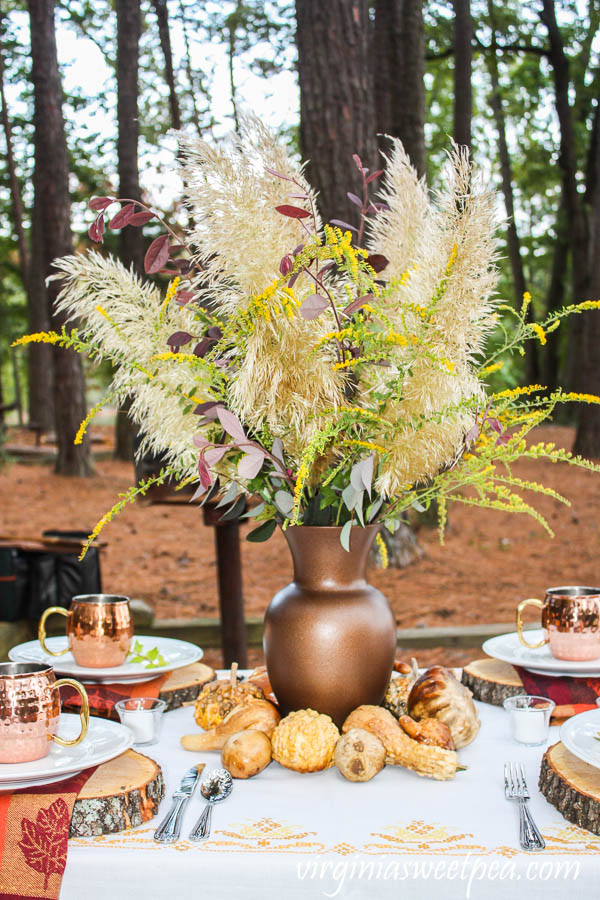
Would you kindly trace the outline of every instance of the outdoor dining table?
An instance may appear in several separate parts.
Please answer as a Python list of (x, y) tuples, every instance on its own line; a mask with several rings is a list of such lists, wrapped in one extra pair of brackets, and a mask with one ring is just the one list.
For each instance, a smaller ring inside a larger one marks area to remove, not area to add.
[[(200, 900), (339, 897), (484, 898), (588, 898), (596, 895), (600, 878), (600, 838), (565, 821), (536, 789), (543, 746), (529, 748), (516, 744), (510, 737), (508, 715), (502, 708), (476, 703), (483, 727), (473, 744), (459, 751), (459, 761), (467, 767), (451, 781), (437, 782), (389, 765), (368, 783), (350, 783), (334, 768), (315, 774), (299, 774), (274, 763), (250, 780), (235, 780), (232, 795), (213, 809), (212, 836), (204, 843), (192, 843), (186, 838), (199, 816), (204, 802), (198, 789), (186, 809), (180, 841), (170, 846), (155, 843), (153, 832), (170, 807), (172, 794), (184, 773), (196, 762), (206, 762), (205, 773), (221, 764), (219, 752), (190, 753), (181, 748), (180, 736), (196, 731), (192, 706), (166, 713), (161, 742), (142, 750), (162, 765), (167, 789), (157, 817), (140, 827), (118, 834), (71, 840), (60, 900), (125, 900), (163, 898)], [(534, 854), (519, 850), (518, 806), (504, 799), (503, 763), (510, 760), (522, 762), (531, 793), (530, 809), (546, 841), (546, 850)], [(549, 744), (558, 740), (558, 728), (551, 728)]]

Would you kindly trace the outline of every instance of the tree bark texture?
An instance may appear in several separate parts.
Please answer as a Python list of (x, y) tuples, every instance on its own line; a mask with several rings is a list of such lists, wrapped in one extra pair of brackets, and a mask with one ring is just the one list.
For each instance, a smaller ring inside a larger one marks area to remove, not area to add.
[[(117, 141), (119, 188), (119, 197), (136, 200), (141, 199), (139, 180), (138, 153), (139, 126), (138, 117), (138, 86), (139, 44), (141, 32), (141, 12), (139, 0), (117, 0), (117, 103), (118, 137)], [(127, 268), (132, 268), (140, 276), (144, 271), (144, 246), (142, 228), (126, 226), (120, 232), (119, 252), (121, 260)], [(132, 462), (135, 427), (129, 417), (130, 400), (125, 400), (118, 410), (115, 433), (115, 458)]]
[(522, 682), (513, 666), (495, 659), (485, 658), (473, 661), (463, 668), (462, 681), (472, 692), (474, 699), (501, 707), (505, 699), (525, 693)]
[[(498, 155), (500, 164), (502, 187), (507, 217), (507, 247), (514, 288), (516, 309), (520, 308), (524, 294), (527, 289), (521, 253), (521, 245), (516, 223), (513, 189), (513, 171), (506, 136), (505, 118), (498, 69), (494, 1), (488, 0), (488, 10), (490, 26), (492, 31), (492, 43), (489, 52), (486, 56), (492, 87), (490, 100), (498, 136)], [(539, 383), (539, 365), (536, 345), (531, 341), (526, 347), (525, 365), (526, 379), (530, 384)], [(532, 304), (527, 309), (528, 320), (532, 319)], [(457, 13), (455, 28), (458, 27), (458, 3), (454, 3)], [(457, 115), (457, 107), (455, 103), (455, 115)]]
[[(583, 299), (600, 299), (600, 95), (595, 108), (587, 170), (587, 186), (585, 198), (588, 227), (588, 296)], [(600, 346), (600, 310), (593, 310), (586, 313), (585, 326), (581, 331), (582, 385), (585, 392), (600, 396), (600, 367), (598, 363), (598, 354)], [(596, 403), (581, 406), (578, 427), (574, 448), (575, 452), (589, 458), (600, 458), (600, 408)]]
[(160, 42), (165, 64), (165, 78), (169, 91), (169, 102), (172, 127), (177, 130), (181, 129), (181, 117), (178, 96), (175, 81), (169, 24), (167, 0), (151, 0), (157, 19)]
[(162, 770), (155, 761), (133, 750), (129, 749), (115, 759), (99, 766), (83, 787), (73, 807), (69, 832), (69, 837), (87, 837), (121, 832), (140, 825), (157, 815), (160, 803), (166, 793)]
[[(141, 199), (139, 180), (138, 155), (139, 126), (138, 119), (138, 87), (139, 43), (141, 32), (141, 14), (139, 0), (117, 0), (117, 103), (118, 137), (117, 142), (119, 189), (119, 196), (136, 200)], [(143, 274), (144, 243), (141, 229), (127, 225), (120, 233), (120, 258), (127, 267), (133, 266), (136, 273)]]
[(547, 749), (542, 759), (538, 786), (541, 793), (561, 814), (568, 821), (595, 834), (600, 834), (600, 792), (598, 788), (598, 770), (568, 752), (560, 741)]
[(373, 167), (376, 162), (375, 118), (372, 97), (369, 57), (369, 5), (367, 0), (296, 0), (298, 67), (301, 102), (300, 125), (300, 141), (302, 158), (310, 161), (307, 167), (307, 178), (320, 193), (319, 206), (324, 222), (339, 218), (354, 224), (357, 218), (357, 209), (346, 196), (348, 191), (356, 192), (360, 182), (360, 176), (352, 159), (352, 154), (359, 154), (364, 166)]
[[(556, 237), (554, 243), (550, 279), (546, 295), (546, 309), (548, 313), (561, 308), (565, 303), (567, 269), (569, 254), (569, 238), (564, 199), (563, 193), (556, 216)], [(561, 358), (560, 350), (561, 346), (561, 328), (547, 335), (547, 344), (542, 355), (542, 366), (541, 383), (547, 386), (548, 390), (553, 391), (562, 383), (561, 372), (564, 368)], [(558, 416), (561, 410), (556, 410)], [(567, 322), (564, 327), (569, 327)]]
[[(62, 109), (62, 90), (58, 65), (54, 25), (54, 0), (28, 0), (31, 40), (32, 78), (34, 93), (34, 127), (35, 169), (34, 173), (35, 215), (34, 227), (36, 250), (33, 256), (38, 282), (52, 273), (52, 261), (73, 251), (70, 223), (69, 167)], [(91, 466), (88, 440), (75, 447), (74, 439), (86, 411), (84, 374), (80, 357), (73, 351), (54, 347), (53, 352), (55, 422), (58, 446), (56, 470), (59, 474), (82, 476), (90, 474)], [(60, 284), (53, 280), (45, 290), (53, 328), (59, 331), (66, 323), (66, 316), (57, 313), (54, 307)]]
[(424, 132), (425, 116), (425, 39), (422, 6), (422, 0), (376, 0), (371, 57), (372, 55), (376, 124), (380, 148), (386, 150), (386, 134), (400, 139), (420, 177), (424, 176), (426, 171), (426, 157)]
[[(563, 186), (565, 206), (571, 244), (573, 283), (573, 303), (584, 299), (587, 292), (587, 232), (583, 204), (577, 188), (577, 158), (573, 115), (569, 100), (570, 75), (568, 59), (564, 51), (563, 39), (556, 20), (554, 0), (543, 0), (543, 8), (540, 14), (542, 22), (546, 27), (549, 39), (549, 59), (552, 69), (555, 92), (555, 104), (560, 127), (560, 145), (559, 164), (563, 172)], [(570, 330), (575, 338), (578, 327)]]
[(181, 0), (179, 1), (179, 13), (178, 18), (181, 25), (185, 49), (185, 68), (189, 89), (189, 93), (192, 109), (192, 121), (200, 138), (203, 134), (203, 130), (200, 123), (200, 110), (199, 112), (196, 96), (196, 80), (192, 63), (188, 24), (185, 7)]
[(472, 51), (473, 31), (470, 0), (453, 0), (454, 14), (454, 140), (460, 145), (467, 146), (471, 153), (472, 90), (471, 82), (472, 70)]
[[(31, 263), (28, 241), (25, 230), (21, 186), (18, 179), (13, 150), (11, 123), (4, 90), (4, 59), (0, 53), (0, 95), (2, 126), (4, 132), (13, 224), (16, 235), (22, 281), (27, 300), (28, 330), (32, 333), (48, 330), (50, 323), (48, 302), (43, 279), (39, 278), (39, 286), (37, 290), (32, 290)], [(52, 372), (52, 347), (45, 344), (30, 344), (27, 350), (28, 382), (28, 402), (29, 422), (38, 425), (45, 430), (51, 430), (54, 425), (52, 378), (47, 375)]]
[[(577, 177), (577, 162), (574, 117), (569, 101), (570, 76), (568, 59), (564, 51), (563, 37), (557, 23), (554, 0), (543, 0), (543, 8), (540, 14), (548, 33), (550, 48), (549, 57), (553, 72), (556, 109), (560, 127), (560, 164), (564, 174), (564, 197), (570, 240), (572, 267), (573, 303), (595, 298), (592, 292), (600, 288), (600, 261), (598, 257), (600, 246), (600, 191), (598, 184), (600, 177), (600, 120), (597, 104), (595, 111), (588, 155), (586, 199), (578, 192)], [(600, 337), (600, 312), (596, 310), (574, 318), (569, 331), (571, 345), (569, 349), (571, 389), (594, 394), (600, 389), (600, 378), (597, 362), (597, 350)], [(587, 457), (600, 457), (600, 417), (597, 410), (582, 405), (574, 450)]]

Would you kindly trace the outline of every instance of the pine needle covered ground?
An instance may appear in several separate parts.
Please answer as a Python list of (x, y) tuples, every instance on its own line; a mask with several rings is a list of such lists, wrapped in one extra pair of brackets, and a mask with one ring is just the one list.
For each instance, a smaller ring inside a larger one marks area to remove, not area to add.
[[(570, 508), (549, 497), (539, 497), (539, 507), (557, 535), (553, 541), (531, 518), (457, 505), (452, 508), (444, 547), (440, 547), (436, 529), (418, 532), (426, 556), (406, 570), (371, 570), (370, 579), (388, 596), (400, 627), (462, 625), (513, 621), (516, 604), (526, 597), (541, 596), (547, 586), (566, 584), (597, 584), (600, 579), (600, 525), (597, 514), (600, 497), (600, 481), (588, 472), (539, 460), (520, 462), (514, 472), (524, 479), (537, 478), (571, 500)], [(212, 530), (202, 526), (201, 513), (193, 506), (141, 506), (132, 504), (106, 528), (103, 537), (108, 543), (102, 567), (104, 590), (146, 599), (161, 617), (216, 616), (218, 607)], [(1, 531), (31, 536), (49, 527), (87, 530), (114, 501), (117, 492), (128, 489), (133, 479), (130, 465), (106, 460), (97, 464), (97, 477), (85, 481), (54, 476), (48, 466), (11, 464), (0, 470)], [(247, 615), (262, 615), (272, 595), (291, 578), (289, 552), (281, 534), (265, 544), (242, 543), (244, 588)], [(477, 655), (477, 651), (442, 650), (419, 652), (419, 659), (458, 663)], [(536, 438), (570, 448), (574, 435), (571, 429), (552, 426), (538, 429)], [(218, 664), (218, 654), (210, 654), (209, 659)]]

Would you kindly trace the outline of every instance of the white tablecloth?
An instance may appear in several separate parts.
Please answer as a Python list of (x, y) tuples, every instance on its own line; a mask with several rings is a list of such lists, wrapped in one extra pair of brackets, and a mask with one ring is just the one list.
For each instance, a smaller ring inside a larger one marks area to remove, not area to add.
[[(522, 748), (508, 737), (508, 718), (503, 709), (477, 704), (483, 725), (475, 743), (459, 752), (460, 761), (469, 768), (450, 782), (435, 782), (397, 767), (387, 767), (369, 783), (349, 784), (335, 768), (322, 773), (301, 775), (272, 763), (263, 773), (247, 781), (235, 781), (231, 797), (214, 809), (212, 840), (194, 845), (185, 838), (203, 808), (199, 790), (186, 810), (181, 840), (173, 846), (156, 845), (151, 836), (159, 820), (165, 815), (180, 777), (194, 762), (205, 761), (208, 769), (221, 764), (219, 753), (192, 754), (180, 748), (180, 736), (195, 730), (192, 707), (166, 713), (162, 740), (145, 751), (163, 767), (167, 791), (158, 819), (124, 834), (70, 840), (67, 866), (62, 885), (61, 900), (163, 900), (219, 900), (226, 898), (255, 900), (334, 897), (430, 898), (559, 898), (590, 898), (596, 896), (600, 877), (600, 838), (567, 823), (536, 789), (543, 748)], [(522, 761), (532, 794), (531, 810), (548, 844), (543, 853), (527, 854), (518, 849), (518, 804), (505, 801), (503, 793), (503, 761)], [(552, 729), (551, 742), (558, 740), (558, 729)]]

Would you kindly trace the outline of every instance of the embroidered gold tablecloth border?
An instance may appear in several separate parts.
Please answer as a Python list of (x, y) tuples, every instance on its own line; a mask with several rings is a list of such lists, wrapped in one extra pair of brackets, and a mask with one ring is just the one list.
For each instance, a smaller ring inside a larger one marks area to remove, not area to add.
[[(518, 847), (509, 845), (487, 846), (477, 842), (473, 834), (461, 832), (453, 827), (419, 820), (387, 826), (378, 832), (371, 832), (363, 846), (342, 841), (330, 845), (320, 840), (317, 833), (289, 823), (263, 818), (255, 822), (249, 821), (230, 825), (227, 829), (215, 830), (213, 839), (197, 844), (183, 839), (168, 847), (177, 851), (283, 853), (326, 854), (333, 853), (344, 856), (355, 854), (372, 855), (415, 855), (462, 856), (468, 854), (479, 857), (492, 856), (514, 857), (521, 852)], [(547, 854), (565, 855), (600, 854), (600, 838), (576, 826), (565, 823), (555, 825), (543, 831)], [(165, 850), (165, 845), (157, 845), (153, 840), (154, 824), (113, 835), (106, 835), (90, 838), (73, 838), (69, 844), (76, 846), (89, 846), (93, 844), (122, 849)]]

